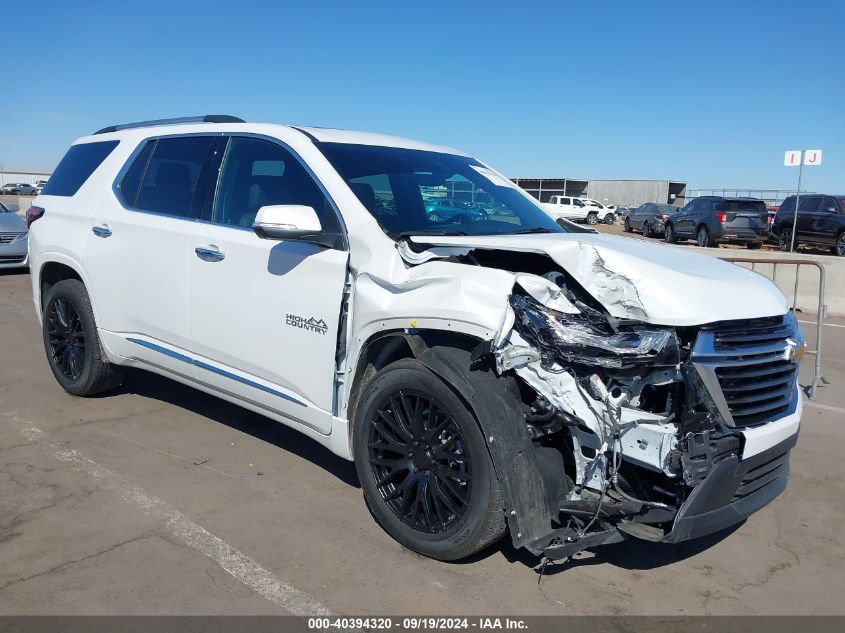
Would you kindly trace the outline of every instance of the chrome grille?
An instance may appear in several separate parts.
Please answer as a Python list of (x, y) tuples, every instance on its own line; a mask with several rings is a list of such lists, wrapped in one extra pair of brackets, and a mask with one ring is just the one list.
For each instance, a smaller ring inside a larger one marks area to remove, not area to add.
[(792, 312), (778, 317), (718, 323), (701, 329), (693, 348), (691, 359), (726, 423), (738, 427), (754, 426), (776, 419), (793, 411), (796, 405), (795, 388), (799, 366), (793, 359), (795, 349), (803, 344), (803, 337)]
[(6, 244), (10, 243), (15, 240), (18, 236), (25, 235), (25, 233), (14, 232), (14, 233), (5, 232), (0, 234), (0, 244)]

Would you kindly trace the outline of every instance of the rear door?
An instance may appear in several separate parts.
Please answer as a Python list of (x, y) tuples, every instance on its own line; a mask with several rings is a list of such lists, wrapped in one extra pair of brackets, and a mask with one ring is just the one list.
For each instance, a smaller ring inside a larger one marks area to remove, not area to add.
[(816, 227), (819, 217), (818, 211), (822, 200), (822, 196), (812, 195), (801, 196), (798, 210), (797, 237), (806, 241), (817, 242), (820, 236)]
[(832, 197), (828, 196), (824, 196), (819, 199), (819, 204), (815, 210), (811, 212), (811, 219), (808, 217), (807, 228), (807, 234), (813, 241), (824, 244), (833, 244), (835, 240), (838, 227), (839, 214), (836, 200)]
[(194, 374), (185, 354), (191, 348), (188, 307), (188, 272), (190, 231), (196, 217), (201, 191), (200, 180), (212, 146), (212, 136), (192, 135), (154, 138), (144, 141), (118, 178), (116, 190), (96, 212), (85, 252), (86, 268), (95, 290), (103, 339), (114, 353), (156, 365), (186, 376)]
[[(197, 380), (291, 418), (325, 434), (330, 433), (335, 391), (335, 372), (339, 322), (346, 281), (348, 254), (344, 245), (338, 216), (333, 204), (302, 161), (284, 144), (263, 138), (233, 136), (229, 139), (213, 201), (202, 213), (210, 213), (206, 221), (194, 223), (189, 245), (190, 303), (190, 326)], [(328, 248), (299, 241), (273, 241), (259, 238), (251, 228), (260, 207), (275, 204), (309, 205), (316, 210), (324, 230), (338, 234), (336, 247)]]

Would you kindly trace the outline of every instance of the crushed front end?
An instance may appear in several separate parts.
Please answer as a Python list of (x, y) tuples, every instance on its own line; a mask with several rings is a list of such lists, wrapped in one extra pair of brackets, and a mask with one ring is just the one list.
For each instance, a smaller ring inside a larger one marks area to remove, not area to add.
[[(545, 274), (545, 282), (516, 287), (510, 301), (514, 322), (506, 337), (490, 347), (500, 376), (513, 372), (526, 387), (526, 425), (545, 485), (547, 507), (557, 509), (546, 523), (517, 516), (525, 507), (511, 509), (513, 543), (555, 560), (590, 547), (633, 537), (655, 541), (677, 542), (709, 534), (740, 522), (775, 498), (786, 486), (789, 452), (797, 438), (802, 403), (796, 375), (805, 343), (793, 313), (756, 319), (716, 322), (700, 326), (670, 327), (613, 317), (562, 272)], [(513, 528), (520, 525), (547, 525), (548, 530)]]

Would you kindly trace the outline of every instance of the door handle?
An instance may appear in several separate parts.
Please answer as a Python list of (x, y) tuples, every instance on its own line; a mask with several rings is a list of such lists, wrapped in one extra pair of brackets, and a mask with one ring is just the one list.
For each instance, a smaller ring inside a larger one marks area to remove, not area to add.
[(198, 247), (194, 249), (197, 256), (204, 261), (213, 262), (222, 261), (226, 255), (215, 247)]
[(107, 225), (100, 225), (92, 227), (93, 234), (99, 237), (104, 238), (110, 237), (112, 235), (112, 231), (108, 227)]

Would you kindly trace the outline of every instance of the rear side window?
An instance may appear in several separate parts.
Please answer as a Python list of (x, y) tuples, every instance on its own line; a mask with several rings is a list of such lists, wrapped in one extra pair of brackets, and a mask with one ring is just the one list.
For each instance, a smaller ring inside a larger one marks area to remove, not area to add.
[[(204, 164), (213, 140), (213, 137), (193, 136), (188, 137), (160, 139), (155, 142), (140, 181), (140, 186), (137, 191), (135, 205), (129, 205), (140, 210), (179, 217), (191, 217), (197, 187)], [(137, 158), (126, 178), (126, 194), (131, 194), (132, 184), (128, 177), (137, 178), (136, 166)]]
[(62, 196), (73, 196), (113, 150), (119, 144), (118, 140), (78, 144), (71, 147), (56, 168), (41, 193), (45, 195)]
[(147, 167), (152, 151), (155, 146), (155, 141), (150, 142), (146, 142), (142, 150), (137, 156), (130, 167), (119, 186), (120, 193), (126, 205), (132, 208), (136, 207), (140, 185)]

